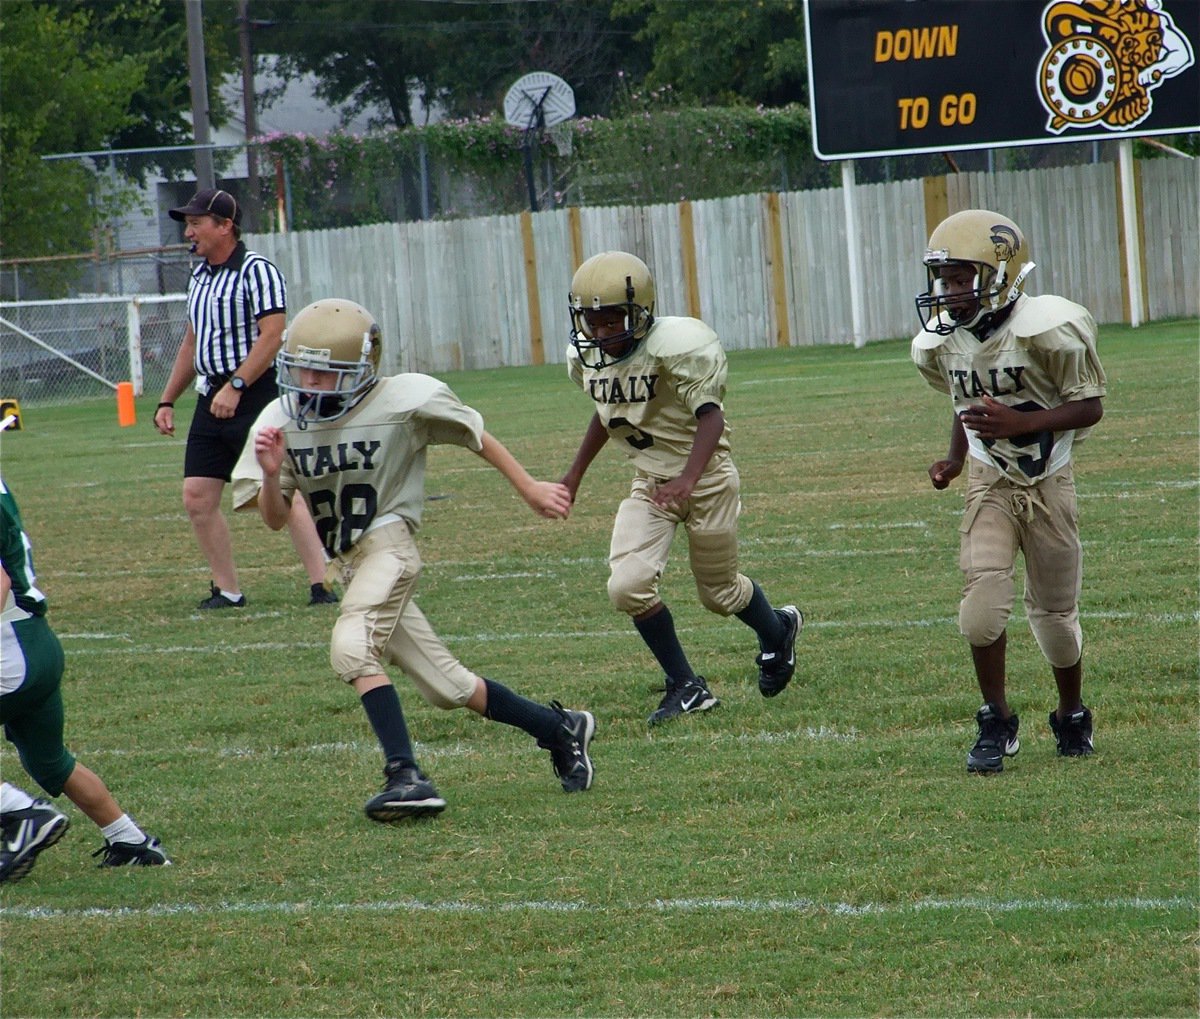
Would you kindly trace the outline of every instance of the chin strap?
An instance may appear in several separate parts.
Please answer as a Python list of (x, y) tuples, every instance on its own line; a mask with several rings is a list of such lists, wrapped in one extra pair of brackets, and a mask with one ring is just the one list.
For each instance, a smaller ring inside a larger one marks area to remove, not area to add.
[(1024, 264), (1008, 290), (1004, 304), (1004, 306), (1010, 305), (1020, 296), (1021, 288), (1026, 278), (1032, 271), (1036, 267), (1036, 263), (1031, 261)]
[(1026, 262), (1005, 293), (1005, 300), (992, 310), (982, 315), (976, 324), (968, 328), (980, 341), (986, 340), (991, 333), (1004, 321), (1015, 302), (1021, 296), (1021, 288), (1027, 276), (1036, 267), (1036, 263)]
[(308, 426), (307, 415), (309, 411), (314, 409), (320, 398), (315, 395), (311, 395), (304, 399), (300, 400), (295, 419), (297, 425), (300, 430), (306, 430)]
[(1011, 303), (1001, 307), (998, 311), (990, 312), (983, 316), (977, 324), (969, 329), (980, 342), (986, 341), (989, 337), (1010, 315), (1013, 307)]

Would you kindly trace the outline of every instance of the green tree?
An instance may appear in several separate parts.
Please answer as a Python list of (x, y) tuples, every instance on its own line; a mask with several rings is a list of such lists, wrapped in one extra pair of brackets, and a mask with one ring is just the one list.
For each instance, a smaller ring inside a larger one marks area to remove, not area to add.
[(0, 161), (5, 169), (0, 180), (0, 219), (4, 257), (42, 256), (81, 250), (106, 211), (95, 202), (91, 170), (77, 160), (43, 161), (42, 155), (97, 149), (132, 122), (131, 101), (145, 83), (145, 67), (136, 59), (94, 39), (86, 13), (39, 3), (24, 2), (0, 4), (0, 92), (3, 96), (3, 115), (0, 119)]
[(795, 102), (807, 105), (807, 69), (802, 0), (738, 0), (734, 2), (701, 2), (681, 3), (676, 0), (616, 0), (613, 6), (616, 15), (645, 21), (636, 38), (652, 48), (652, 67), (644, 83), (651, 88), (672, 87), (681, 98), (701, 104), (727, 104), (742, 102), (776, 107)]
[[(428, 24), (434, 13), (431, 5), (400, 0), (362, 0), (350, 4), (339, 0), (310, 0), (301, 4), (290, 0), (255, 0), (251, 8), (255, 54), (270, 53), (278, 56), (280, 74), (311, 72), (317, 79), (317, 95), (353, 116), (376, 105), (387, 109), (393, 126), (403, 127), (411, 125), (413, 99), (437, 79), (437, 63), (445, 41)], [(446, 20), (459, 21), (465, 17), (464, 8), (452, 6)]]
[[(26, 258), (78, 252), (95, 246), (94, 233), (135, 199), (131, 183), (140, 181), (155, 166), (172, 175), (192, 165), (191, 153), (157, 153), (141, 159), (42, 158), (110, 149), (185, 145), (192, 140), (187, 64), (186, 9), (176, 0), (7, 0), (0, 4), (0, 162), (0, 230), (3, 258)], [(210, 87), (232, 63), (231, 30), (216, 22), (206, 34)], [(209, 104), (215, 120), (226, 114), (214, 95)]]
[(277, 54), (286, 69), (312, 73), (318, 80), (318, 95), (354, 114), (375, 105), (390, 111), (385, 126), (411, 127), (414, 98), (456, 116), (484, 116), (499, 110), (506, 90), (523, 72), (538, 70), (553, 72), (572, 85), (581, 114), (606, 112), (620, 69), (640, 77), (649, 66), (647, 50), (632, 43), (640, 19), (611, 17), (611, 0), (576, 0), (548, 3), (427, 3), (410, 0), (252, 0), (255, 52)]
[(507, 89), (522, 75), (534, 71), (553, 72), (573, 88), (579, 116), (607, 115), (621, 81), (640, 80), (650, 68), (650, 50), (634, 40), (643, 23), (639, 17), (613, 16), (611, 0), (575, 0), (569, 3), (521, 3), (492, 5), (487, 25), (454, 40), (443, 62), (443, 79), (436, 95), (447, 110), (453, 115), (485, 116), (500, 109)]
[[(186, 6), (182, 0), (55, 0), (58, 10), (78, 13), (87, 19), (86, 45), (102, 45), (109, 51), (134, 59), (144, 70), (144, 83), (130, 99), (130, 119), (104, 141), (113, 149), (166, 148), (193, 144), (194, 136), (191, 115)], [(222, 78), (238, 69), (236, 0), (206, 0), (203, 4), (205, 53), (209, 119), (215, 127), (225, 123), (231, 113), (217, 91)], [(147, 172), (157, 168), (170, 177), (190, 172), (195, 164), (192, 152), (163, 153), (123, 161), (121, 170), (141, 182)]]

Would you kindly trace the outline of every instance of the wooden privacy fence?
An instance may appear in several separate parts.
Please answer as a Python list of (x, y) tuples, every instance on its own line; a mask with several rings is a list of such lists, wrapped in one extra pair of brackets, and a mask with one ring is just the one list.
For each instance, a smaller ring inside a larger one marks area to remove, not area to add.
[[(385, 371), (438, 371), (563, 362), (568, 340), (567, 294), (575, 266), (594, 252), (617, 248), (635, 252), (649, 264), (657, 279), (657, 312), (698, 316), (715, 328), (728, 349), (854, 342), (843, 192), (830, 189), (646, 206), (575, 208), (467, 220), (384, 224), (335, 230), (246, 236), (248, 245), (273, 259), (286, 275), (292, 312), (323, 296), (356, 299), (375, 314), (385, 334)], [(1099, 322), (1130, 321), (1116, 165), (1105, 163), (1032, 171), (966, 174), (855, 187), (864, 341), (910, 336), (919, 326), (912, 299), (926, 284), (921, 259), (930, 227), (950, 212), (969, 207), (993, 208), (1013, 218), (1027, 233), (1037, 267), (1026, 286), (1030, 293), (1059, 293), (1087, 306)], [(1147, 319), (1200, 315), (1200, 161), (1178, 159), (1136, 163), (1140, 238)]]

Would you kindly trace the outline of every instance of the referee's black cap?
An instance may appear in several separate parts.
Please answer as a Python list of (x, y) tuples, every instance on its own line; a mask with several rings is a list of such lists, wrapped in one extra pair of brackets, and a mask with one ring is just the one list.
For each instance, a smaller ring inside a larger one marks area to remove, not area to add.
[(169, 214), (172, 219), (183, 222), (188, 216), (212, 215), (226, 219), (231, 219), (235, 225), (240, 225), (242, 210), (235, 198), (227, 191), (219, 189), (203, 189), (198, 191), (187, 205), (169, 210)]

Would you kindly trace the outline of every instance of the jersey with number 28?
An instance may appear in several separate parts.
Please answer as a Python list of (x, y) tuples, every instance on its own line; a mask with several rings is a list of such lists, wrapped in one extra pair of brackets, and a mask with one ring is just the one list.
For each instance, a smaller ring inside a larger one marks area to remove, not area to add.
[[(425, 496), (426, 447), (435, 444), (458, 444), (477, 452), (482, 448), (483, 420), (478, 412), (461, 402), (446, 384), (425, 374), (411, 373), (381, 378), (365, 397), (343, 417), (300, 429), (285, 413), (278, 399), (265, 407), (250, 434), (270, 424), (285, 431), (286, 453), (280, 473), (280, 487), (286, 497), (299, 490), (307, 501), (324, 546), (331, 556), (348, 551), (371, 526), (403, 518), (414, 531), (420, 523)], [(233, 502), (238, 509), (254, 504), (261, 482), (261, 474), (250, 438), (233, 474)]]

